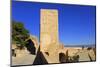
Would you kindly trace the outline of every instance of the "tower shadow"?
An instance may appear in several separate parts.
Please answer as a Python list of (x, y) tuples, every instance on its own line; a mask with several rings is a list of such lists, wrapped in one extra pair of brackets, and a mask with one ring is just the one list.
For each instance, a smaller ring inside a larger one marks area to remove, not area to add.
[(36, 57), (33, 63), (33, 65), (39, 65), (48, 64), (48, 63), (42, 52), (40, 50), (40, 46), (39, 46)]

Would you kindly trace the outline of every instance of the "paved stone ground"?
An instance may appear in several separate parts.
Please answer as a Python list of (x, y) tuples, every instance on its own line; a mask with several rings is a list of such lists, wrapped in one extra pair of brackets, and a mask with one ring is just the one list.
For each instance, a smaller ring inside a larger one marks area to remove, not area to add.
[[(92, 61), (95, 61), (95, 56), (93, 50), (88, 51), (90, 50), (79, 50), (81, 51), (77, 53), (79, 56), (79, 61), (91, 61), (92, 58)], [(89, 58), (91, 57), (91, 59)], [(90, 57), (89, 56), (90, 54)]]
[(29, 65), (33, 64), (34, 60), (36, 56), (37, 55), (25, 54), (24, 56), (18, 57), (12, 57), (12, 66), (15, 65)]
[(79, 61), (90, 61), (90, 59), (88, 55), (88, 51), (86, 50), (82, 50), (78, 53), (79, 57)]

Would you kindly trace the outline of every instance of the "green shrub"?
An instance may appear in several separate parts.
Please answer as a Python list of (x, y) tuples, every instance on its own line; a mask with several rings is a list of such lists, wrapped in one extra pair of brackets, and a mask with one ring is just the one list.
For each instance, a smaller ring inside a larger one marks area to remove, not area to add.
[(23, 23), (21, 22), (12, 21), (12, 43), (18, 44), (20, 45), (16, 45), (22, 49), (24, 47), (27, 42), (25, 40), (29, 38), (29, 34), (28, 30), (26, 30)]

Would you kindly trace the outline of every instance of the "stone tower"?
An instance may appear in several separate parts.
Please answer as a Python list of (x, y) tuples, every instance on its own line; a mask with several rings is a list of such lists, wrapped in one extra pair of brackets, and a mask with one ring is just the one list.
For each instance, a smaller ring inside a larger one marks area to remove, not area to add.
[(51, 52), (55, 50), (57, 46), (59, 41), (58, 40), (58, 10), (54, 9), (41, 9), (40, 12), (40, 50), (43, 52), (47, 52), (50, 51), (48, 52), (52, 51)]

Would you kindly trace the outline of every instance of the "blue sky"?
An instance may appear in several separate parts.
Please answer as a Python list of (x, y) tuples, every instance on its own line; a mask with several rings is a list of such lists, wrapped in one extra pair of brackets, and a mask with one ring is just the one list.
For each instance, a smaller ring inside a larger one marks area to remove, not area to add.
[(95, 19), (96, 15), (96, 7), (94, 6), (85, 6), (79, 5), (59, 4), (41, 3), (31, 2), (27, 2), (13, 1), (12, 4), (12, 20), (18, 21), (24, 23), (26, 29), (29, 30), (30, 34), (37, 36), (39, 39), (40, 28), (39, 30), (40, 26), (39, 28), (40, 20), (40, 11), (41, 7), (43, 9), (57, 9), (59, 13), (59, 21), (58, 19), (59, 25), (59, 38), (60, 42), (66, 45), (80, 45), (87, 44), (85, 45), (90, 44), (88, 45), (93, 44), (95, 44), (95, 29), (96, 17)]

